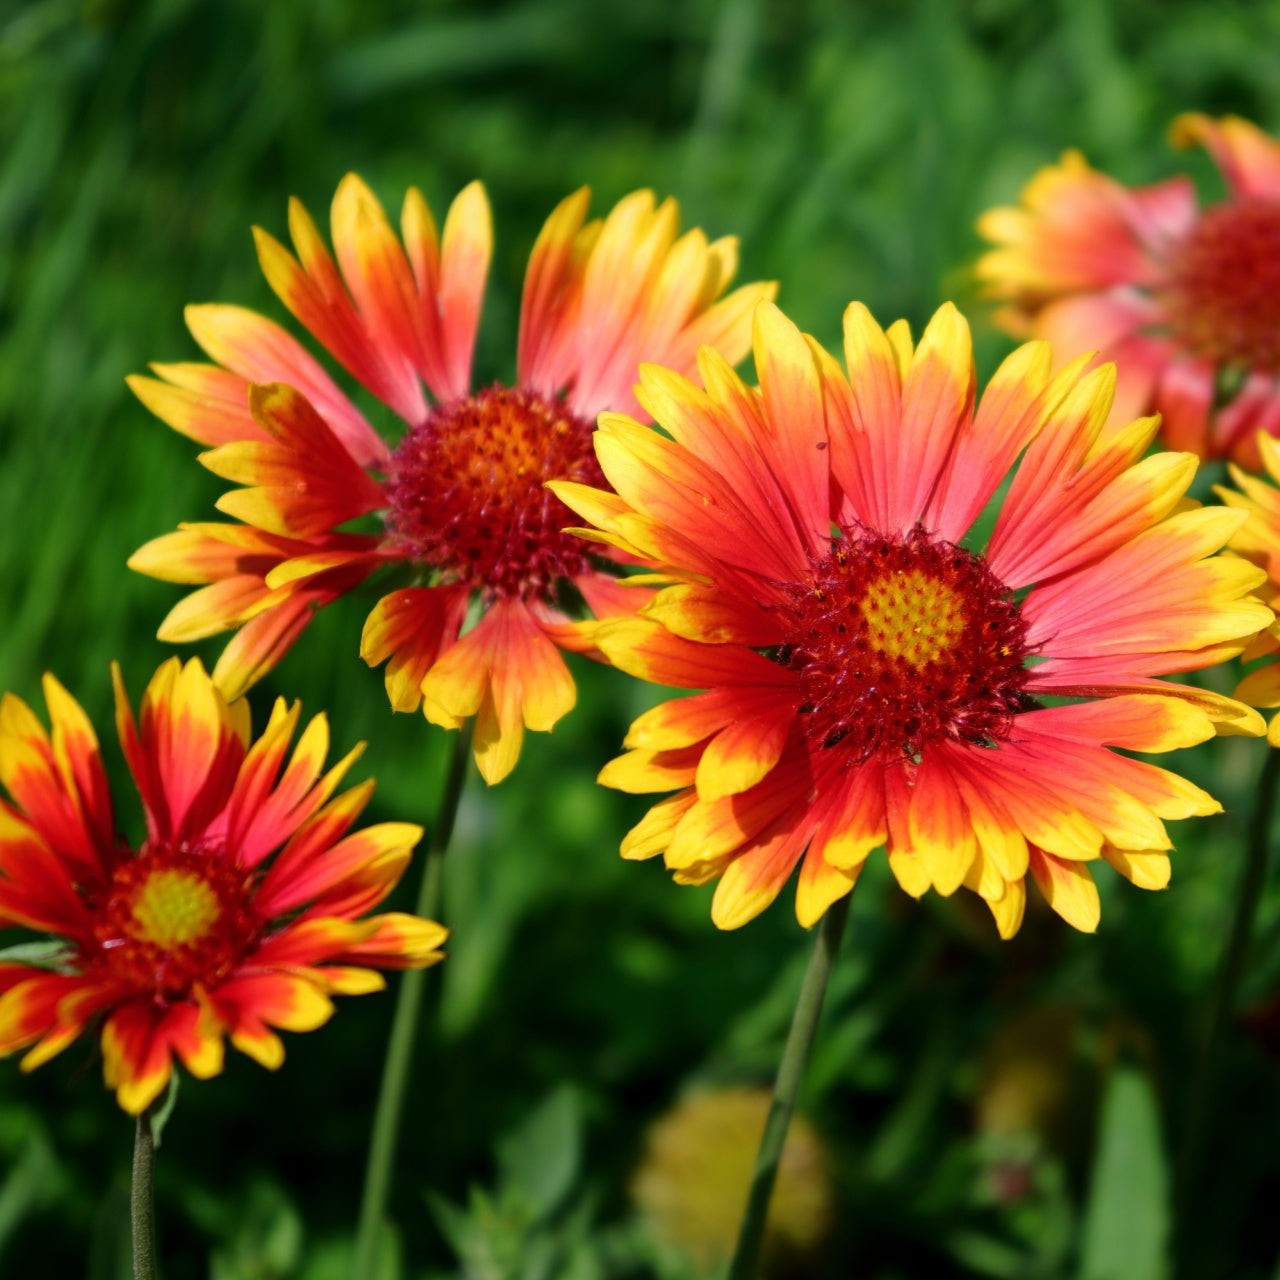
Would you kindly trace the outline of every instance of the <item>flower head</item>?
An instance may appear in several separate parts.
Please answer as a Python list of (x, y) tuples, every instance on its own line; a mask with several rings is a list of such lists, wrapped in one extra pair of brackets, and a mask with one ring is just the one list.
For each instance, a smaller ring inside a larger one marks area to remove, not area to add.
[[(1247, 521), (1232, 535), (1230, 549), (1260, 568), (1267, 575), (1258, 595), (1272, 609), (1280, 605), (1280, 489), (1280, 440), (1262, 433), (1257, 442), (1261, 459), (1272, 483), (1232, 465), (1229, 471), (1239, 489), (1220, 487), (1216, 490), (1226, 504), (1248, 514)], [(1280, 663), (1270, 662), (1246, 674), (1236, 691), (1236, 696), (1252, 706), (1270, 708), (1280, 706)], [(1243, 655), (1247, 661), (1274, 656), (1280, 649), (1280, 621), (1276, 621), (1258, 634)], [(1274, 747), (1280, 747), (1280, 716), (1274, 716), (1268, 727), (1268, 741)]]
[(600, 781), (632, 792), (671, 791), (624, 840), (624, 857), (662, 855), (681, 883), (719, 881), (711, 913), (720, 927), (736, 927), (765, 909), (800, 863), (796, 911), (805, 926), (851, 888), (869, 854), (883, 844), (896, 879), (912, 895), (970, 887), (986, 901), (1005, 937), (1020, 926), (1028, 871), (1055, 910), (1080, 929), (1095, 928), (1100, 906), (1088, 863), (1102, 857), (1143, 888), (1167, 883), (1170, 841), (1162, 820), (1217, 811), (1214, 799), (1174, 774), (1115, 751), (1162, 752), (1226, 732), (1261, 733), (1261, 717), (1230, 699), (1155, 677), (1210, 665), (1238, 653), (1271, 612), (1249, 594), (1263, 574), (1243, 560), (1213, 556), (1245, 517), (1225, 509), (1183, 509), (1195, 456), (1145, 452), (1157, 427), (1150, 418), (1104, 433), (1115, 376), (1111, 365), (1083, 374), (1085, 356), (1053, 378), (1047, 343), (1028, 343), (1002, 364), (977, 408), (969, 329), (950, 304), (939, 310), (916, 348), (901, 321), (885, 333), (859, 303), (845, 312), (847, 371), (768, 303), (757, 309), (754, 344), (760, 391), (750, 390), (714, 352), (701, 353), (702, 390), (669, 369), (643, 368), (639, 398), (670, 438), (617, 414), (602, 415), (595, 448), (613, 493), (559, 482), (559, 497), (597, 527), (591, 535), (642, 559), (671, 582), (634, 618), (602, 621), (595, 641), (615, 665), (652, 682), (704, 691), (646, 711), (629, 730), (626, 754), (605, 767)]
[[(129, 380), (142, 401), (175, 429), (213, 447), (200, 461), (214, 473), (242, 486), (217, 504), (241, 524), (190, 524), (139, 549), (130, 566), (165, 580), (205, 585), (171, 610), (160, 638), (180, 642), (238, 628), (213, 672), (227, 696), (236, 697), (278, 662), (318, 609), (382, 568), (399, 568), (401, 581), (380, 598), (365, 623), (360, 653), (371, 666), (385, 662), (390, 704), (452, 729), (476, 716), (475, 756), (488, 782), (505, 777), (517, 760), (524, 728), (548, 731), (573, 705), (577, 691), (559, 650), (590, 651), (588, 632), (565, 611), (580, 599), (600, 617), (633, 609), (642, 597), (619, 587), (608, 563), (563, 530), (571, 515), (542, 485), (554, 477), (603, 484), (591, 447), (595, 415), (604, 408), (641, 412), (630, 391), (639, 361), (650, 358), (691, 373), (699, 344), (718, 344), (734, 361), (746, 353), (751, 308), (774, 287), (756, 283), (721, 297), (735, 270), (736, 243), (678, 231), (677, 205), (642, 190), (620, 201), (604, 220), (586, 221), (589, 192), (578, 190), (553, 211), (534, 246), (525, 280), (514, 384), (474, 389), (470, 367), (493, 238), (484, 188), (475, 182), (456, 197), (439, 238), (428, 207), (416, 189), (406, 196), (399, 240), (375, 197), (354, 174), (339, 185), (331, 213), (336, 264), (302, 205), (292, 202), (288, 219), (297, 257), (264, 231), (255, 231), (263, 271), (281, 300), (346, 372), (398, 415), (406, 429), (391, 450), (319, 364), (285, 330), (253, 312), (230, 306), (190, 307), (187, 324), (215, 364), (158, 365), (155, 377)], [(379, 533), (351, 532), (342, 526), (377, 512)]]
[(1112, 422), (1121, 425), (1140, 413), (1160, 412), (1166, 446), (1210, 457), (1226, 455), (1251, 468), (1258, 467), (1257, 432), (1280, 434), (1280, 143), (1243, 119), (1186, 114), (1174, 122), (1170, 137), (1180, 147), (1203, 143), (1221, 170), (1229, 191), (1226, 200), (1200, 211), (1191, 181), (1184, 177), (1132, 189), (1090, 168), (1078, 152), (1070, 151), (1027, 183), (1019, 207), (990, 209), (979, 221), (979, 232), (998, 246), (981, 257), (976, 270), (992, 295), (1009, 303), (998, 318), (1010, 332), (1047, 338), (1064, 356), (1092, 347), (1118, 366), (1118, 387)]
[(434, 922), (399, 913), (365, 916), (394, 888), (422, 831), (412, 824), (386, 823), (351, 832), (373, 789), (370, 781), (333, 797), (360, 748), (323, 773), (329, 732), (323, 715), (311, 721), (285, 763), (301, 710), (278, 700), (262, 736), (252, 740), (245, 702), (228, 703), (196, 660), (182, 666), (175, 657), (155, 672), (135, 720), (118, 671), (114, 670), (118, 737), (145, 810), (146, 836), (134, 847), (118, 834), (96, 734), (80, 706), (51, 675), (43, 682), (51, 733), (21, 699), (7, 694), (0, 703), (0, 780), (10, 799), (0, 799), (0, 927), (15, 926), (54, 936), (47, 962), (0, 963), (0, 1055), (27, 1048), (23, 1069), (33, 1069), (65, 1048), (99, 1015), (105, 1079), (126, 1111), (139, 1114), (168, 1084), (175, 1054), (195, 1077), (208, 1078), (223, 1069), (224, 1039), (270, 1069), (283, 1061), (283, 1044), (272, 1029), (315, 1030), (332, 1014), (331, 994), (367, 994), (385, 985), (376, 969), (424, 967), (438, 962), (446, 931)]

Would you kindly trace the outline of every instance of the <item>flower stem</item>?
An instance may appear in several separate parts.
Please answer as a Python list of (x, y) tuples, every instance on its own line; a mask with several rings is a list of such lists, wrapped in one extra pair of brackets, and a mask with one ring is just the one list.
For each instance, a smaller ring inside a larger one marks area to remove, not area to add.
[(153, 1168), (154, 1162), (154, 1139), (152, 1127), (152, 1110), (148, 1107), (136, 1120), (131, 1183), (130, 1208), (132, 1238), (133, 1280), (157, 1280)]
[(1179, 1163), (1179, 1221), (1189, 1222), (1196, 1219), (1194, 1199), (1214, 1092), (1216, 1072), (1224, 1038), (1235, 1011), (1239, 987), (1244, 976), (1267, 869), (1272, 821), (1280, 779), (1280, 750), (1267, 748), (1258, 783), (1246, 859), (1239, 883), (1233, 920), (1209, 1006), (1202, 1048), (1191, 1079)]
[(829, 974), (845, 927), (850, 902), (848, 895), (837, 900), (823, 916), (799, 996), (775, 1084), (773, 1098), (758, 1152), (748, 1200), (740, 1226), (736, 1249), (728, 1273), (728, 1280), (755, 1280), (764, 1235), (767, 1213), (789, 1124), (821, 1009)]
[[(375, 1114), (356, 1239), (354, 1280), (374, 1280), (379, 1244), (383, 1230), (400, 1121), (428, 970), (408, 970), (401, 979)], [(454, 738), (441, 800), (426, 852), (422, 880), (415, 909), (417, 915), (437, 920), (440, 908), (443, 862), (453, 831), (471, 749), (471, 726), (469, 722)]]

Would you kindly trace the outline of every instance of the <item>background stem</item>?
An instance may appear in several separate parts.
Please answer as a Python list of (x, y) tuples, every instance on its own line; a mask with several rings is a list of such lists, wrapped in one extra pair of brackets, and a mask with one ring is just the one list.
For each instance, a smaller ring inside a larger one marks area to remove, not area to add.
[(768, 1212), (783, 1146), (819, 1016), (831, 967), (840, 944), (851, 900), (847, 894), (829, 908), (821, 922), (793, 1016), (758, 1154), (749, 1196), (740, 1227), (737, 1244), (727, 1280), (755, 1280)]
[(136, 1120), (131, 1183), (130, 1206), (132, 1241), (133, 1273), (134, 1280), (157, 1280), (153, 1168), (154, 1164), (154, 1141), (151, 1120), (152, 1111), (149, 1106)]
[(1246, 968), (1268, 864), (1271, 825), (1280, 777), (1280, 750), (1267, 748), (1255, 795), (1254, 812), (1245, 861), (1237, 892), (1234, 916), (1208, 1010), (1204, 1036), (1187, 1095), (1186, 1121), (1179, 1153), (1177, 1186), (1179, 1211), (1176, 1220), (1188, 1231), (1196, 1219), (1194, 1199), (1196, 1192), (1223, 1041), (1235, 1011), (1239, 989)]
[[(375, 1280), (375, 1267), (386, 1211), (401, 1117), (428, 970), (407, 970), (401, 978), (374, 1119), (356, 1242), (354, 1280)], [(471, 722), (454, 736), (438, 814), (428, 844), (415, 912), (423, 918), (438, 919), (440, 905), (444, 855), (451, 839), (471, 750)]]

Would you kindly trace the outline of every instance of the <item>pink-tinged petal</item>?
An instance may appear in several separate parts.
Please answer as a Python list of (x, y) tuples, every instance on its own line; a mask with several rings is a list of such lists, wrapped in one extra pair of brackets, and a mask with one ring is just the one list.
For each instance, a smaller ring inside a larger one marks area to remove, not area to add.
[[(1173, 340), (1161, 335), (1138, 331), (1104, 350), (1098, 359), (1113, 362), (1117, 370), (1115, 397), (1108, 420), (1108, 430), (1119, 429), (1139, 417), (1160, 411), (1158, 396), (1159, 385), (1178, 353)], [(1164, 429), (1167, 425), (1167, 418), (1162, 424), (1162, 439), (1169, 448), (1177, 448)]]
[(627, 673), (654, 683), (684, 688), (709, 689), (719, 685), (739, 685), (783, 689), (794, 689), (796, 678), (793, 673), (749, 649), (737, 646), (705, 645), (688, 641), (672, 635), (659, 625), (640, 619), (623, 619), (601, 624), (596, 641), (611, 663)]
[(736, 364), (750, 349), (753, 316), (759, 306), (775, 301), (778, 290), (777, 282), (767, 281), (747, 284), (739, 287), (694, 317), (672, 345), (665, 359), (674, 368), (692, 371), (700, 359), (700, 352), (705, 349), (716, 352), (728, 362)]
[(1195, 745), (1213, 738), (1215, 731), (1212, 719), (1202, 708), (1176, 698), (1135, 695), (1126, 695), (1055, 707), (1021, 716), (1017, 719), (1019, 732), (1047, 732), (1057, 738), (1099, 746), (1112, 746), (1145, 753), (1164, 752)]
[(717, 885), (711, 909), (713, 923), (719, 928), (726, 930), (739, 928), (758, 915), (776, 898), (797, 864), (811, 835), (812, 825), (808, 820), (785, 816), (750, 843), (726, 867)]
[(637, 363), (632, 333), (642, 325), (644, 302), (657, 281), (666, 255), (675, 239), (679, 213), (673, 200), (656, 205), (652, 191), (637, 191), (622, 199), (607, 216), (585, 265), (574, 354), (575, 378), (569, 397), (570, 408), (583, 416), (592, 416), (601, 409), (615, 404), (630, 383)]
[(1200, 456), (1209, 456), (1209, 434), (1216, 380), (1216, 369), (1207, 360), (1185, 359), (1171, 360), (1164, 369), (1154, 392), (1153, 406), (1162, 416), (1162, 437), (1168, 448), (1189, 450)]
[(1083, 354), (1103, 351), (1110, 360), (1110, 349), (1117, 346), (1145, 327), (1151, 326), (1160, 319), (1160, 311), (1149, 298), (1133, 289), (1117, 288), (1106, 291), (1071, 294), (1052, 300), (1037, 312), (1033, 325), (1035, 337), (1047, 341), (1058, 361), (1073, 360)]
[(1042, 428), (1028, 446), (1012, 480), (989, 541), (987, 555), (992, 570), (1005, 583), (1016, 588), (1038, 579), (1061, 549), (1056, 538), (1057, 522), (1066, 513), (1077, 511), (1141, 456), (1155, 429), (1155, 423), (1147, 424), (1145, 438), (1136, 426), (1102, 443), (1098, 440), (1111, 405), (1115, 374), (1114, 366), (1105, 365), (1082, 377), (1048, 416)]
[(1187, 199), (1183, 192), (1160, 193), (1153, 199), (1137, 198), (1119, 182), (1093, 170), (1077, 151), (1067, 151), (1058, 164), (1044, 167), (1026, 184), (1018, 207), (989, 209), (977, 222), (980, 235), (999, 246), (980, 258), (974, 269), (993, 297), (1021, 300), (1130, 283), (1149, 283), (1159, 275), (1157, 252), (1165, 247), (1170, 225), (1155, 212), (1162, 207), (1167, 210)]
[(172, 1054), (168, 1039), (159, 1033), (160, 1014), (140, 1001), (123, 1005), (114, 1011), (104, 1024), (101, 1038), (104, 1078), (107, 1087), (115, 1091), (119, 1104), (128, 1114), (139, 1115), (158, 1097), (168, 1083), (172, 1072)]
[[(699, 364), (710, 391), (701, 391), (681, 375), (652, 364), (641, 365), (637, 393), (641, 406), (689, 453), (706, 459), (743, 506), (754, 514), (767, 542), (787, 549), (786, 558), (800, 565), (805, 548), (812, 544), (812, 535), (801, 522), (811, 478), (803, 474), (794, 482), (801, 496), (798, 500), (787, 491), (788, 479), (766, 461), (761, 449), (769, 430), (744, 385), (719, 356), (709, 351), (702, 356)], [(829, 520), (825, 487), (822, 494), (822, 516)], [(574, 508), (600, 525), (594, 513)], [(822, 461), (824, 483), (826, 466)]]
[(787, 705), (760, 716), (735, 720), (712, 739), (699, 762), (696, 780), (698, 794), (701, 799), (712, 800), (748, 791), (768, 775), (780, 759), (796, 721), (795, 710)]
[(1280, 143), (1253, 124), (1239, 117), (1228, 115), (1215, 120), (1200, 113), (1186, 113), (1176, 118), (1170, 130), (1170, 139), (1176, 146), (1187, 147), (1199, 144), (1207, 149), (1236, 196), (1280, 202)]
[(321, 594), (302, 593), (285, 599), (265, 612), (257, 614), (240, 628), (219, 657), (212, 674), (214, 682), (228, 700), (237, 699), (277, 666), (313, 618), (317, 606), (329, 601)]
[(951, 453), (923, 517), (923, 524), (942, 540), (959, 542), (1009, 471), (1013, 463), (1037, 431), (1057, 392), (1048, 392), (1051, 352), (1046, 343), (1027, 343), (1011, 354), (994, 374), (980, 402), (971, 428), (958, 432)]
[[(312, 356), (279, 325), (245, 308), (226, 305), (192, 305), (184, 311), (188, 327), (201, 347), (215, 360), (243, 380), (239, 403), (248, 416), (247, 389), (249, 383), (285, 382), (297, 389), (315, 406), (359, 465), (382, 469), (390, 454), (384, 441)], [(218, 444), (233, 439), (256, 439), (263, 434), (255, 423), (249, 432), (208, 439), (207, 443)], [(213, 387), (191, 386), (191, 380), (184, 377), (181, 384), (190, 390), (209, 395)], [(232, 395), (234, 384), (228, 381), (219, 386), (219, 397)], [(167, 366), (161, 375), (175, 381)]]
[[(369, 344), (380, 354), (386, 364), (397, 372), (411, 366), (421, 372), (429, 364), (425, 356), (428, 340), (422, 322), (416, 283), (404, 252), (378, 199), (355, 173), (348, 173), (339, 184), (331, 206), (331, 229), (335, 253), (342, 277), (353, 299)], [(399, 394), (409, 397), (413, 394), (403, 389)]]
[(851, 303), (844, 313), (844, 346), (854, 433), (831, 460), (832, 476), (864, 523), (877, 530), (888, 531), (893, 528), (888, 479), (896, 472), (893, 465), (894, 437), (901, 428), (902, 378), (891, 342), (863, 304)]
[(590, 202), (590, 190), (584, 187), (564, 199), (546, 220), (531, 252), (523, 289), (519, 331), (517, 365), (518, 380), (543, 394), (554, 395), (569, 381), (568, 371), (559, 364), (563, 325), (574, 318), (571, 302), (575, 284), (575, 261), (583, 251), (579, 238)]
[(966, 808), (981, 858), (1007, 882), (1020, 881), (1026, 874), (1028, 863), (1028, 849), (1027, 840), (1009, 811), (991, 791), (984, 787), (982, 769), (969, 771), (953, 769), (952, 776)]
[(1024, 604), (1028, 644), (1051, 658), (1105, 658), (1180, 650), (1189, 645), (1201, 647), (1243, 641), (1268, 625), (1267, 607), (1244, 593), (1264, 581), (1262, 572), (1245, 561), (1212, 556), (1239, 526), (1242, 513), (1221, 507), (1181, 512), (1133, 539), (1085, 570), (1030, 592)]
[[(877, 506), (885, 523), (875, 526), (883, 533), (905, 535), (920, 521), (930, 502), (958, 434), (970, 426), (975, 394), (975, 376), (968, 324), (949, 302), (937, 311), (923, 334), (904, 381), (900, 422), (892, 427), (884, 440), (870, 442), (871, 455), (879, 460), (883, 469), (873, 478), (878, 490)], [(884, 427), (868, 426), (870, 433)]]
[(800, 330), (771, 303), (764, 303), (754, 313), (753, 344), (764, 409), (773, 436), (772, 468), (779, 474), (801, 544), (808, 556), (819, 557), (830, 547), (830, 475), (824, 405), (818, 369), (810, 349)]
[(1081, 932), (1093, 933), (1096, 929), (1100, 918), (1100, 902), (1097, 890), (1088, 867), (1079, 862), (1062, 860), (1033, 847), (1030, 851), (1030, 872), (1049, 906), (1069, 924)]
[(206, 445), (219, 445), (238, 440), (265, 439), (266, 435), (248, 412), (248, 379), (214, 366), (197, 364), (152, 365), (163, 380), (132, 375), (125, 382), (146, 408), (178, 432)]
[[(615, 491), (636, 510), (682, 533), (689, 541), (689, 548), (706, 547), (700, 562), (696, 559), (689, 567), (698, 572), (714, 560), (727, 567), (734, 567), (758, 579), (790, 580), (802, 565), (808, 565), (804, 543), (794, 534), (782, 541), (761, 526), (743, 499), (715, 467), (714, 459), (702, 460), (682, 446), (631, 419), (610, 413), (601, 416), (594, 445), (602, 470)], [(716, 537), (713, 550), (707, 539)]]
[(487, 276), (493, 249), (492, 217), (485, 189), (480, 182), (472, 182), (455, 199), (445, 219), (441, 252), (439, 307), (446, 381), (436, 398), (447, 399), (465, 394), (470, 385), (472, 359)]
[(252, 387), (249, 404), (256, 420), (272, 438), (269, 442), (251, 441), (225, 445), (201, 456), (202, 464), (222, 478), (252, 486), (229, 493), (219, 500), (219, 509), (267, 532), (302, 538), (324, 534), (346, 522), (386, 505), (383, 489), (356, 462), (303, 395), (282, 383)]
[(295, 258), (277, 239), (258, 228), (253, 228), (260, 266), (271, 288), (299, 321), (353, 377), (407, 421), (420, 421), (427, 408), (413, 367), (397, 352), (380, 350), (367, 331), (313, 222), (299, 203), (291, 199), (289, 213), (290, 231), (300, 258)]
[(409, 588), (390, 593), (379, 600), (365, 622), (360, 647), (361, 656), (370, 667), (386, 661), (385, 683), (392, 710), (400, 712), (415, 712), (422, 703), (421, 686), (428, 673), (446, 650), (456, 642), (465, 617), (469, 593), (465, 590), (447, 587)]
[(1280, 436), (1280, 380), (1273, 373), (1255, 372), (1249, 376), (1232, 400), (1214, 415), (1211, 429), (1212, 453), (1229, 457), (1247, 470), (1260, 471), (1263, 466), (1259, 445), (1259, 438)]

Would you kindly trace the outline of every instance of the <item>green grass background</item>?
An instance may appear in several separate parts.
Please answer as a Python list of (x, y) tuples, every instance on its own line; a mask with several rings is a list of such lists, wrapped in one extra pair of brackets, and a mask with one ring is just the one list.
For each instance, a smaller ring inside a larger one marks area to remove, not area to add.
[[(957, 298), (972, 317), (983, 377), (1006, 349), (968, 285), (976, 216), (1069, 145), (1128, 182), (1188, 169), (1220, 193), (1204, 158), (1170, 153), (1163, 130), (1179, 110), (1233, 111), (1280, 127), (1280, 5), (1213, 0), (914, 1), (765, 0), (446, 2), (395, 0), (0, 0), (0, 687), (37, 701), (41, 671), (56, 670), (109, 736), (108, 661), (117, 657), (136, 696), (165, 651), (153, 634), (179, 589), (129, 574), (125, 557), (181, 519), (208, 518), (221, 485), (193, 462), (195, 448), (146, 414), (122, 384), (149, 361), (197, 358), (180, 316), (186, 301), (235, 301), (286, 318), (256, 270), (249, 225), (284, 234), (286, 198), (298, 194), (322, 223), (338, 178), (356, 168), (392, 208), (415, 182), (438, 213), (469, 179), (483, 178), (496, 210), (497, 247), (477, 359), (478, 378), (510, 377), (522, 264), (543, 217), (570, 188), (590, 182), (599, 210), (638, 185), (679, 196), (687, 223), (742, 236), (742, 278), (777, 277), (788, 313), (829, 344), (851, 298), (919, 327), (943, 298)], [(1173, 890), (1149, 895), (1106, 879), (1101, 933), (1084, 939), (1039, 910), (1009, 945), (964, 901), (910, 903), (879, 870), (862, 882), (802, 1102), (829, 1144), (839, 1215), (824, 1254), (793, 1273), (832, 1278), (992, 1277), (1097, 1280), (1272, 1276), (1280, 1253), (1280, 1084), (1264, 1012), (1280, 978), (1280, 902), (1268, 885), (1254, 955), (1209, 1110), (1209, 1143), (1191, 1196), (1179, 1207), (1171, 1194), (1208, 989), (1230, 916), (1262, 746), (1228, 739), (1187, 754), (1185, 769), (1228, 803), (1225, 817), (1180, 827)], [(447, 870), (446, 919), (455, 932), (437, 991), (439, 1032), (422, 1036), (393, 1206), (401, 1245), (385, 1274), (519, 1280), (692, 1275), (633, 1221), (626, 1188), (649, 1121), (694, 1085), (770, 1079), (808, 948), (785, 902), (739, 933), (719, 935), (708, 922), (709, 892), (673, 887), (659, 866), (622, 864), (616, 843), (644, 806), (592, 782), (653, 691), (579, 664), (580, 706), (551, 736), (531, 735), (515, 777), (489, 793), (472, 777)], [(287, 1064), (274, 1076), (233, 1055), (217, 1081), (184, 1085), (160, 1155), (160, 1219), (167, 1278), (344, 1276), (390, 998), (349, 1000), (321, 1033), (289, 1038)], [(102, 1088), (97, 1050), (87, 1040), (30, 1078), (0, 1063), (0, 1275), (125, 1276), (122, 1229), (131, 1127)], [(380, 682), (356, 657), (362, 601), (329, 609), (254, 699), (260, 720), (277, 692), (330, 712), (336, 747), (369, 740), (359, 771), (379, 777), (371, 818), (429, 819), (435, 805), (446, 736), (417, 718), (389, 715)], [(1026, 1104), (1038, 1086), (1001, 1068), (1018, 1055), (1043, 1061), (1056, 1111), (1039, 1129), (995, 1134), (979, 1122), (998, 1082)]]

